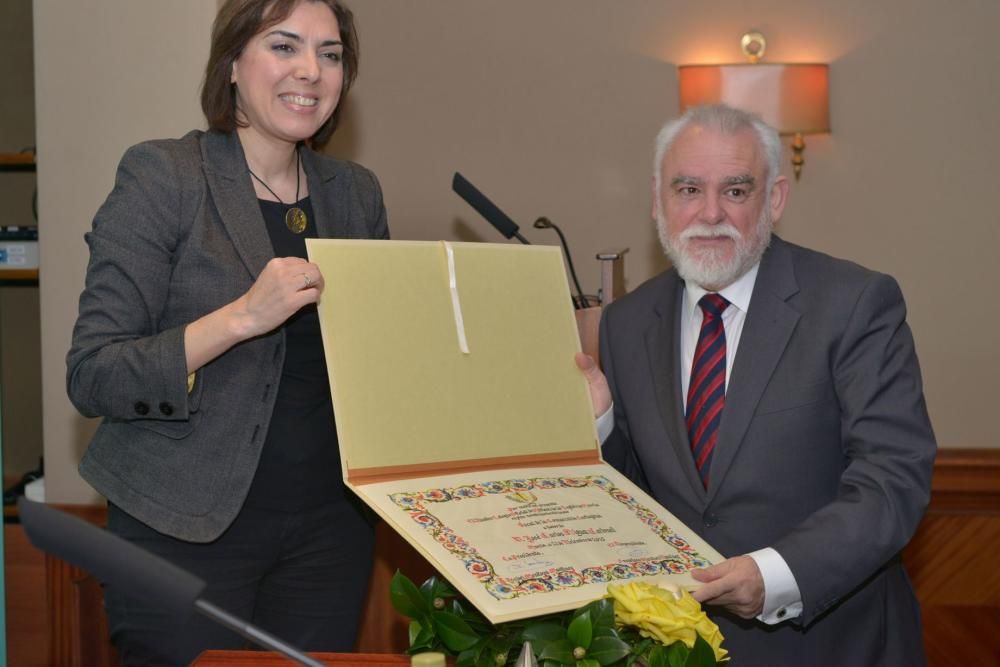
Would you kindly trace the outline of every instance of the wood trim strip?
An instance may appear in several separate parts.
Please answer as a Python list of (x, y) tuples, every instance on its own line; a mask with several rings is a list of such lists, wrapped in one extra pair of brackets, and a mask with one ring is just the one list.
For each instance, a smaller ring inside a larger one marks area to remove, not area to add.
[(963, 513), (1000, 514), (1000, 449), (980, 449), (956, 448), (938, 450), (932, 481), (932, 493), (928, 513)]

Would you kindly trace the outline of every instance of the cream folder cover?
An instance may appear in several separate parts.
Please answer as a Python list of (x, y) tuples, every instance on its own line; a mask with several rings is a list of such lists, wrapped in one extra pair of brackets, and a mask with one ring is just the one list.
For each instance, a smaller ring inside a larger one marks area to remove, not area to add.
[(580, 345), (561, 255), (557, 247), (408, 241), (306, 240), (310, 259), (320, 266), (325, 282), (319, 311), (346, 484), (434, 565), (493, 623), (574, 608), (603, 595), (608, 582), (642, 577), (691, 584), (688, 570), (722, 560), (718, 553), (619, 473), (601, 461), (587, 385), (572, 358)]

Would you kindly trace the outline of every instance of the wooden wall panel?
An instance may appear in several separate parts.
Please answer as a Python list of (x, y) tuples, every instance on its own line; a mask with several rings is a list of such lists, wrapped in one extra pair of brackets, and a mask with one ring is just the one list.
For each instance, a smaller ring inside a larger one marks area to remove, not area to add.
[[(112, 667), (118, 664), (117, 655), (110, 641), (103, 606), (103, 594), (99, 582), (85, 571), (62, 560), (46, 555), (45, 560), (48, 602), (49, 642), (50, 664), (54, 667)], [(59, 506), (60, 509), (102, 527), (106, 525), (106, 511), (105, 507)]]
[(46, 581), (44, 562), (44, 555), (30, 544), (21, 526), (15, 523), (4, 524), (4, 555), (6, 599), (7, 663), (13, 667), (45, 667), (50, 664), (48, 653), (48, 637), (49, 627), (46, 617), (47, 602), (45, 593)]
[[(940, 450), (936, 464), (931, 502), (926, 515), (903, 557), (923, 608), (925, 642), (930, 665), (937, 667), (952, 665), (1000, 665), (1000, 569), (995, 564), (1000, 553), (1000, 450)], [(50, 637), (53, 665), (110, 665), (103, 620), (95, 626), (94, 619), (103, 619), (99, 589), (94, 587), (93, 580), (77, 570), (57, 561), (48, 564)], [(391, 653), (404, 651), (407, 645), (407, 621), (390, 608), (388, 583), (397, 567), (419, 584), (432, 572), (430, 565), (393, 531), (380, 524), (377, 535), (377, 554), (358, 644), (358, 651)], [(103, 509), (63, 508), (85, 514), (87, 519), (103, 525)]]
[(904, 552), (904, 561), (922, 606), (925, 645), (930, 665), (1000, 665), (1000, 569), (996, 565), (1000, 557), (1000, 450), (946, 450), (939, 450), (932, 486), (932, 496), (928, 510), (913, 539)]

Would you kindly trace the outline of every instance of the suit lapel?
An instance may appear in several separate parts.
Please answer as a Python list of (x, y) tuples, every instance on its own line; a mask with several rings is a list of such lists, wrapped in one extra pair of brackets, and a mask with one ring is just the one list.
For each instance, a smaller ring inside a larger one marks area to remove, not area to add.
[(683, 409), (680, 379), (681, 375), (679, 343), (680, 337), (680, 310), (682, 306), (683, 282), (673, 272), (662, 297), (655, 307), (656, 317), (647, 331), (645, 338), (659, 412), (669, 442), (693, 491), (699, 499), (704, 499), (706, 494), (697, 471), (690, 449)]
[(801, 314), (786, 301), (798, 290), (788, 246), (775, 236), (770, 247), (763, 257), (730, 377), (719, 435), (712, 461), (710, 486), (708, 494), (710, 501), (721, 486), (747, 431), (759, 401), (786, 347)]
[(310, 149), (304, 147), (300, 149), (304, 168), (309, 186), (309, 191), (315, 219), (318, 238), (349, 238), (349, 231), (345, 222), (336, 215), (337, 211), (345, 212), (351, 210), (346, 199), (348, 188), (341, 183), (341, 187), (330, 187), (330, 183), (334, 181), (347, 170), (341, 161), (322, 160)]
[(202, 138), (202, 154), (206, 177), (212, 197), (222, 223), (236, 250), (251, 276), (255, 279), (274, 256), (274, 252), (251, 181), (242, 148), (236, 133), (207, 132)]

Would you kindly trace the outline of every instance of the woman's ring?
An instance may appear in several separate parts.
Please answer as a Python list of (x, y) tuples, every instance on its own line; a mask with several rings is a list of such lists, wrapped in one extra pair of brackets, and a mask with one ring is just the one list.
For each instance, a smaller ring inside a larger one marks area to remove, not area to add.
[(301, 274), (304, 280), (304, 288), (306, 289), (310, 288), (313, 284), (312, 278), (305, 273)]

